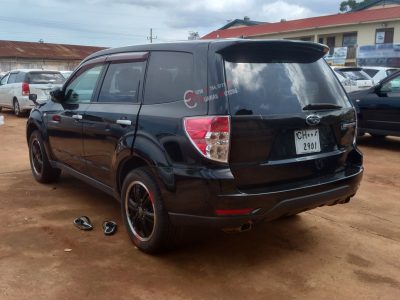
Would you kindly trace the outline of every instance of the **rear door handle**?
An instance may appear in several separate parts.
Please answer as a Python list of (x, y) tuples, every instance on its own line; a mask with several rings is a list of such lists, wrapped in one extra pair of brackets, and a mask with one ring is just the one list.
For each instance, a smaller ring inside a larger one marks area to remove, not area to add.
[(82, 120), (83, 116), (82, 118), (82, 115), (76, 114), (77, 115), (72, 115), (72, 118), (78, 120)]
[(130, 120), (116, 120), (116, 123), (120, 125), (130, 126), (132, 125), (132, 121)]

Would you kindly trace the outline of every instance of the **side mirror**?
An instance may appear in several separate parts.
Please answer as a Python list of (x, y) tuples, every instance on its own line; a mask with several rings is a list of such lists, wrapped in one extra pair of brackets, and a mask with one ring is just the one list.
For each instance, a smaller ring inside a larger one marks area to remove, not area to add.
[(50, 92), (51, 100), (56, 103), (60, 103), (62, 102), (64, 98), (64, 94), (62, 90), (60, 88), (56, 88)]
[(37, 103), (37, 94), (29, 94), (29, 100), (33, 101), (36, 105)]

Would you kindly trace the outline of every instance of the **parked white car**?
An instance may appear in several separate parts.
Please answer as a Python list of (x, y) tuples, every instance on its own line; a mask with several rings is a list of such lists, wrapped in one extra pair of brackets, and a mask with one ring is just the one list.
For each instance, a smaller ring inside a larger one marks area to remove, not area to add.
[(374, 80), (366, 73), (361, 69), (363, 68), (353, 67), (332, 67), (333, 70), (343, 76), (347, 78), (356, 82), (356, 84), (352, 90), (353, 91), (357, 91), (367, 89), (373, 86), (374, 86)]
[(348, 93), (358, 90), (357, 87), (357, 82), (354, 80), (347, 78), (340, 73), (334, 70), (334, 73), (339, 80), (342, 85), (346, 91)]
[(36, 94), (38, 103), (45, 102), (48, 98), (49, 92), (54, 88), (61, 87), (65, 80), (61, 73), (56, 71), (25, 69), (21, 69), (19, 70), (13, 70), (5, 74), (0, 80), (0, 111), (4, 108), (8, 108), (13, 109), (15, 115), (20, 116), (34, 107), (35, 103), (29, 99), (29, 94)]
[(375, 83), (377, 83), (394, 73), (398, 71), (400, 71), (400, 69), (396, 68), (382, 67), (376, 67), (366, 66), (361, 69), (366, 73), (373, 79)]

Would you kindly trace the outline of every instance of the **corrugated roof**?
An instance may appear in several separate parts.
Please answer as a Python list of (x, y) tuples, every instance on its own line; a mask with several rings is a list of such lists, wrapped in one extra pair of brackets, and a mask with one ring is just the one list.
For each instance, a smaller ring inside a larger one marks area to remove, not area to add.
[(28, 42), (10, 41), (0, 40), (0, 57), (8, 57), (45, 59), (68, 60), (81, 60), (91, 54), (100, 50), (107, 49), (102, 47), (86, 46), (76, 45), (58, 44), (34, 42)]
[(201, 39), (231, 38), (234, 37), (246, 37), (257, 36), (267, 34), (279, 33), (296, 31), (300, 30), (313, 29), (321, 27), (329, 27), (352, 24), (364, 23), (378, 21), (397, 19), (400, 19), (400, 6), (396, 7), (368, 10), (339, 14), (308, 18), (274, 23), (269, 23), (247, 27), (234, 28), (223, 30), (216, 30), (206, 35)]

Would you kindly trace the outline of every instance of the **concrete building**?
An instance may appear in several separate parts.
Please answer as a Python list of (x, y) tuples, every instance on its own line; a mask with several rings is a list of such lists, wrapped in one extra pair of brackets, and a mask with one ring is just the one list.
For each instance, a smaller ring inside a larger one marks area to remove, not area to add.
[(106, 48), (75, 45), (55, 44), (36, 42), (28, 42), (8, 41), (0, 40), (0, 72), (5, 72), (14, 69), (24, 68), (31, 69), (71, 70), (73, 70), (79, 63), (83, 59), (87, 56), (95, 52)]
[[(389, 46), (394, 51), (388, 52), (384, 55), (399, 55), (398, 60), (392, 60), (390, 61), (400, 67), (400, 53), (395, 52), (396, 44), (400, 44), (400, 1), (380, 1), (371, 1), (368, 6), (356, 9), (352, 12), (288, 21), (283, 20), (280, 22), (263, 24), (245, 27), (239, 27), (213, 31), (202, 38), (205, 39), (213, 39), (238, 37), (252, 39), (252, 38), (265, 39), (291, 39), (318, 42), (328, 45), (331, 49), (330, 55), (333, 55), (336, 48), (346, 47), (346, 59), (344, 63), (351, 65), (357, 64), (358, 52), (363, 56), (363, 51), (369, 51), (367, 56), (372, 54), (371, 58), (379, 52), (382, 47), (387, 50)], [(380, 61), (379, 65), (383, 65), (387, 63)], [(371, 46), (377, 51), (370, 48), (365, 48)]]

